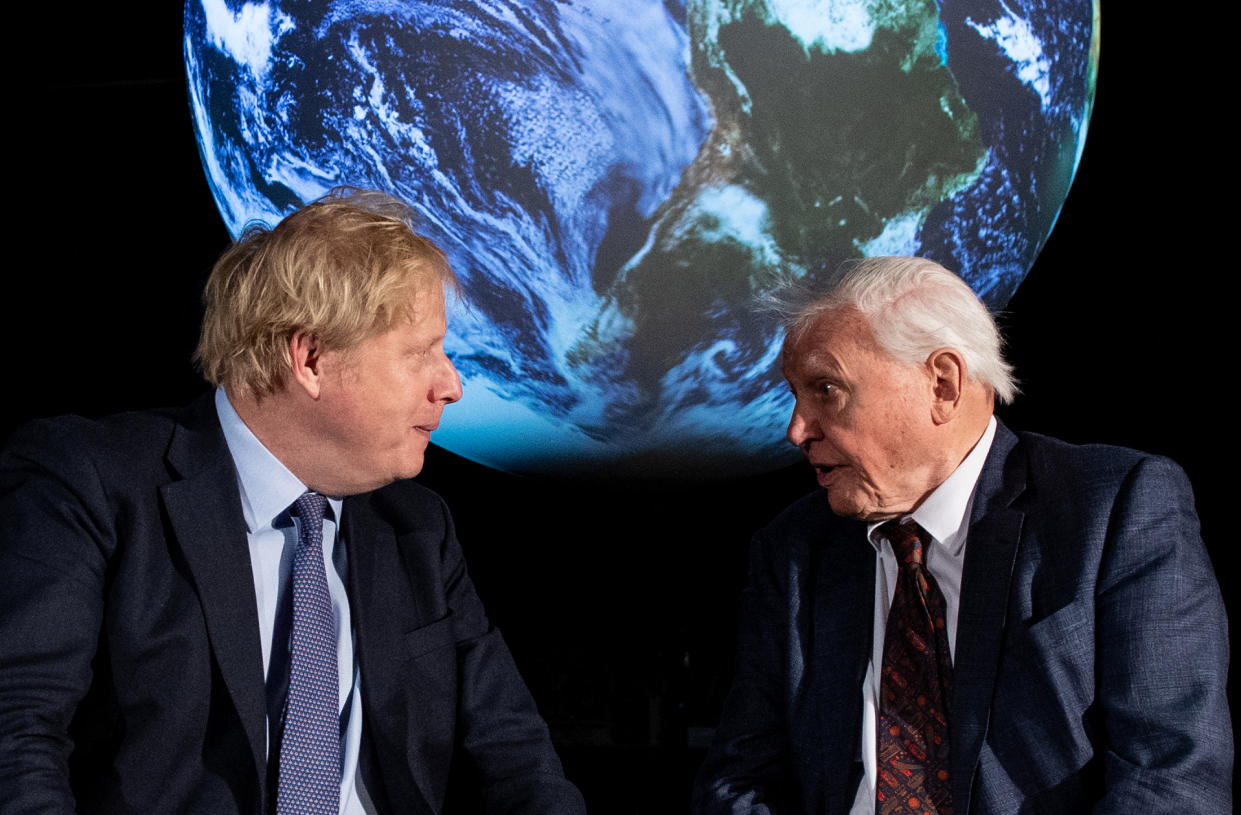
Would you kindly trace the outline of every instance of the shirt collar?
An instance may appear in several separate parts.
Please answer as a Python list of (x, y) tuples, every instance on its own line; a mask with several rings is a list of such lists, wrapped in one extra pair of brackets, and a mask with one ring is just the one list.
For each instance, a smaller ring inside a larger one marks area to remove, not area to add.
[[(951, 554), (957, 554), (965, 541), (973, 495), (995, 435), (997, 426), (996, 419), (992, 415), (983, 434), (967, 456), (948, 478), (942, 483), (911, 513), (901, 518), (914, 520)], [(868, 524), (868, 540), (879, 550), (881, 541), (876, 531), (883, 521)]]
[[(221, 386), (215, 392), (215, 405), (225, 440), (236, 469), (244, 517), (248, 530), (252, 534), (261, 528), (274, 526), (273, 521), (309, 489), (273, 454), (258, 439), (238, 415)], [(329, 505), (336, 518), (340, 517), (342, 501), (338, 498), (329, 498)]]

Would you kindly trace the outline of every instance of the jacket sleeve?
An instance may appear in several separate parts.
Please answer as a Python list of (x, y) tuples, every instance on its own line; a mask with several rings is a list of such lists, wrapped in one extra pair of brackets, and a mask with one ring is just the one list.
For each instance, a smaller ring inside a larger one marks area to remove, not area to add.
[(41, 423), (18, 432), (0, 456), (0, 566), (0, 787), (4, 791), (0, 808), (5, 814), (74, 812), (75, 804), (69, 781), (68, 761), (73, 745), (69, 730), (76, 710), (92, 683), (92, 669), (102, 620), (105, 571), (110, 545), (103, 489), (89, 461), (66, 448), (63, 424)]
[(1227, 624), (1220, 591), (1200, 535), (1189, 483), (1180, 468), (1165, 458), (1146, 457), (1130, 472), (1118, 496), (1110, 521), (1095, 594), (1098, 701), (1104, 726), (1104, 796), (1095, 809), (1099, 813), (1231, 813), (1233, 742), (1226, 692), (1228, 663)]
[(692, 810), (695, 815), (769, 815), (797, 811), (791, 799), (786, 691), (789, 639), (789, 602), (787, 586), (781, 576), (788, 573), (777, 548), (759, 532), (751, 543), (747, 584), (741, 596), (735, 674), (712, 745), (698, 773), (694, 787)]
[(467, 571), (464, 557), (446, 506), (441, 502), (446, 531), (440, 554), (444, 588), (456, 638), (459, 684), (456, 731), (457, 747), (470, 766), (488, 812), (516, 815), (584, 815), (586, 807), (580, 793), (565, 777), (544, 722), (499, 631), (491, 625)]

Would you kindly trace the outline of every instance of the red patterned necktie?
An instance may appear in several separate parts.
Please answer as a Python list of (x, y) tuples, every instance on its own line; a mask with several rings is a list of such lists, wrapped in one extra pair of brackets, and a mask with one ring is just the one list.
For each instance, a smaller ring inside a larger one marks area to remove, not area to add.
[(888, 521), (879, 530), (891, 543), (898, 565), (896, 587), (886, 626), (881, 674), (877, 750), (876, 814), (905, 813), (949, 815), (953, 812), (949, 774), (949, 738), (947, 701), (949, 697), (952, 667), (946, 632), (945, 600), (932, 575), (923, 566), (923, 550), (930, 537), (917, 523)]

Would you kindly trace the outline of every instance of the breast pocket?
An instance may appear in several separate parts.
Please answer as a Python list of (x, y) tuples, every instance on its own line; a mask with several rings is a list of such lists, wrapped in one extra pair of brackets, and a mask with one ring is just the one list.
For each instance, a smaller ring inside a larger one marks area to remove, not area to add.
[(1033, 677), (1039, 678), (1063, 700), (1079, 710), (1087, 709), (1094, 698), (1094, 658), (1095, 648), (1092, 615), (1088, 606), (1080, 602), (1072, 602), (1040, 620), (1028, 624), (1015, 643), (1018, 657)]
[(452, 613), (450, 611), (447, 616), (420, 628), (407, 632), (404, 636), (405, 655), (407, 659), (416, 659), (436, 651), (454, 646), (455, 642)]

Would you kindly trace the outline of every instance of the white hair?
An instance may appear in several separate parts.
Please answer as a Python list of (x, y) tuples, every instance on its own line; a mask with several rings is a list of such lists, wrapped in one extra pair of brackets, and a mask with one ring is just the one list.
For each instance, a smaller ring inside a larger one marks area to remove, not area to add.
[(994, 318), (970, 287), (958, 276), (931, 260), (909, 257), (878, 257), (844, 263), (822, 292), (803, 291), (798, 299), (801, 305), (786, 303), (777, 308), (785, 314), (788, 336), (796, 342), (821, 314), (841, 308), (855, 308), (866, 320), (878, 345), (894, 359), (907, 364), (922, 365), (933, 350), (951, 346), (963, 356), (969, 377), (990, 387), (1001, 405), (1011, 403), (1018, 390), (1011, 365), (1003, 359), (1001, 335)]

